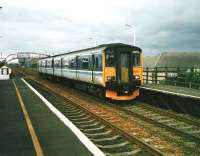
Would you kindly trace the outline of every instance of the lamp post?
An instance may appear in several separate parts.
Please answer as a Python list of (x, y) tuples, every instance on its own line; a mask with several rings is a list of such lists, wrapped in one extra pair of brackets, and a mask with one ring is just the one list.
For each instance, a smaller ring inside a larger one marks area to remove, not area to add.
[[(1, 60), (3, 58), (2, 55), (2, 51), (1, 54)], [(0, 36), (0, 38), (3, 38), (3, 36)]]
[[(0, 10), (4, 7), (0, 6)], [(0, 36), (0, 38), (3, 38), (3, 36)]]
[(94, 41), (94, 45), (97, 46), (97, 43), (96, 38), (89, 37), (89, 38), (87, 39), (92, 40)]
[(133, 44), (135, 47), (136, 43), (136, 33), (135, 26), (133, 25), (125, 24), (125, 26), (131, 29), (132, 29), (133, 33)]

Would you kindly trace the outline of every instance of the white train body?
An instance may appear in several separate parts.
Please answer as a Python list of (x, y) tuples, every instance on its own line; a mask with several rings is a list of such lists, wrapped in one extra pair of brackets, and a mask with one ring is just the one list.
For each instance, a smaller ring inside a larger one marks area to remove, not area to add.
[(138, 86), (141, 85), (142, 79), (142, 50), (138, 47), (133, 46), (119, 43), (110, 44), (100, 45), (96, 47), (86, 49), (67, 53), (46, 58), (39, 60), (38, 65), (38, 69), (40, 73), (54, 77), (61, 78), (65, 78), (69, 82), (74, 84), (79, 87), (102, 97), (110, 98), (116, 100), (130, 100), (135, 98), (139, 95), (139, 91)]
[[(86, 60), (90, 58), (91, 58), (92, 54), (94, 56), (101, 56), (102, 58), (103, 49), (105, 48), (99, 48), (94, 50), (95, 49), (90, 50), (71, 53), (68, 53), (58, 56), (51, 57), (40, 60), (39, 59), (39, 64), (38, 69), (40, 73), (45, 73), (49, 75), (65, 78), (69, 79), (74, 80), (80, 81), (92, 84), (101, 85), (103, 86), (103, 77), (102, 70), (91, 70), (81, 69), (78, 67), (72, 68), (68, 68), (69, 66), (69, 62), (72, 61), (77, 58), (78, 55), (78, 58), (82, 58), (82, 62), (84, 62), (84, 60), (87, 64), (89, 60)], [(102, 64), (98, 64), (101, 66), (102, 66)], [(54, 64), (54, 68), (53, 66)]]

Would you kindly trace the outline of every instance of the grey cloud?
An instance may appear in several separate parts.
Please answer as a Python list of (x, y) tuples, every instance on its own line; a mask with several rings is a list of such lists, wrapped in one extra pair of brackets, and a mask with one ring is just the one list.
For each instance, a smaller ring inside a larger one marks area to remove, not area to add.
[(137, 37), (136, 43), (144, 50), (145, 54), (155, 54), (162, 51), (200, 51), (200, 14), (198, 13), (200, 8), (200, 1), (196, 0), (188, 0), (184, 1), (178, 0), (169, 0), (165, 1), (159, 0), (155, 0), (151, 1), (147, 0), (142, 0), (138, 2), (130, 0), (120, 1), (97, 1), (101, 7), (102, 13), (98, 14), (97, 18), (90, 20), (78, 19), (50, 11), (33, 8), (28, 10), (26, 7), (18, 8), (14, 6), (9, 6), (0, 12), (0, 36), (1, 34), (5, 37), (0, 40), (0, 51), (12, 52), (18, 49), (25, 51), (50, 51), (56, 53), (89, 47), (94, 45), (92, 41), (87, 39), (90, 37), (96, 38), (98, 44), (113, 42), (122, 42), (130, 44), (132, 43), (132, 31), (124, 26), (126, 23), (135, 25)]

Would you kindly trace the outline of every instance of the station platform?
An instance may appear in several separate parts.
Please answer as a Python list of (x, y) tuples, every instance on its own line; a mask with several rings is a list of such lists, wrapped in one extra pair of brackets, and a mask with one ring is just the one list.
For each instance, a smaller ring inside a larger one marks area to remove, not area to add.
[(164, 109), (172, 110), (178, 113), (191, 115), (199, 118), (200, 116), (200, 90), (193, 89), (182, 87), (174, 86), (162, 85), (158, 84), (160, 85), (144, 85), (140, 87), (140, 93), (139, 100), (154, 106)]
[(199, 90), (197, 89), (188, 88), (184, 87), (174, 86), (166, 85), (156, 84), (158, 85), (152, 84), (146, 84), (141, 87), (141, 88), (154, 91), (161, 92), (163, 93), (175, 95), (184, 97), (188, 97), (196, 99), (199, 99), (200, 101), (200, 88)]
[[(54, 115), (38, 96), (35, 94), (33, 92), (21, 79), (10, 80), (0, 81), (0, 122), (1, 126), (0, 131), (0, 156), (33, 156), (37, 155), (54, 156), (65, 156), (63, 155), (72, 156), (87, 156), (94, 155), (77, 137), (58, 117)], [(31, 132), (29, 128), (30, 124), (31, 124), (35, 132), (35, 137)], [(16, 85), (21, 95), (21, 101), (16, 91), (15, 85)], [(25, 115), (22, 107), (21, 102), (23, 103), (27, 112)], [(30, 119), (30, 123), (27, 122), (27, 115)], [(34, 144), (34, 139), (37, 144)], [(38, 149), (40, 150), (38, 153)]]

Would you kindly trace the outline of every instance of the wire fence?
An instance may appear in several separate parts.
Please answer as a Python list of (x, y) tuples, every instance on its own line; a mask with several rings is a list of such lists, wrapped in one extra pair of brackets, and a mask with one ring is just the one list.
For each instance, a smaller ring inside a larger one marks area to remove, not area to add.
[(195, 67), (195, 66), (193, 67), (158, 67), (152, 68), (148, 67), (144, 68), (143, 73), (143, 79), (144, 84), (161, 84), (178, 86), (191, 88), (196, 89), (200, 89), (200, 66)]

